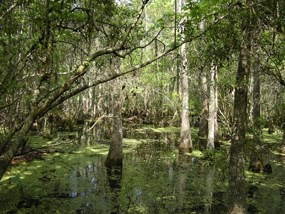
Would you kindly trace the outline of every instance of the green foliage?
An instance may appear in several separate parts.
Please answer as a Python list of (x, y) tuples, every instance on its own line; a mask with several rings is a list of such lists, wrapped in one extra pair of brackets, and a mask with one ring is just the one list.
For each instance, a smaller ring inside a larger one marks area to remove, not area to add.
[(204, 159), (203, 165), (207, 166), (211, 166), (216, 165), (216, 166), (224, 168), (226, 164), (225, 161), (227, 158), (227, 151), (224, 149), (217, 150), (213, 149), (209, 150), (207, 150), (204, 152), (203, 161)]
[(10, 186), (11, 185), (15, 185), (19, 190), (21, 197), (25, 197), (23, 184), (22, 184), (20, 175), (18, 174), (13, 177), (9, 179)]
[[(191, 115), (200, 115), (201, 109), (199, 74), (202, 69), (208, 71), (213, 60), (219, 68), (218, 82), (219, 96), (219, 109), (223, 124), (232, 125), (233, 98), (232, 94), (235, 88), (235, 76), (242, 38), (244, 18), (252, 18), (253, 32), (257, 38), (252, 39), (252, 46), (258, 48), (262, 71), (272, 75), (282, 83), (284, 67), (284, 4), (280, 1), (252, 1), (250, 6), (246, 1), (230, 0), (212, 0), (188, 1), (182, 14), (174, 14), (174, 1), (150, 1), (138, 22), (134, 25), (142, 3), (140, 0), (116, 4), (116, 1), (76, 0), (52, 0), (48, 1), (34, 0), (32, 1), (22, 1), (9, 12), (5, 13), (14, 1), (5, 1), (1, 3), (0, 34), (0, 107), (7, 106), (0, 111), (1, 125), (6, 130), (12, 129), (30, 115), (31, 105), (39, 106), (55, 94), (68, 81), (77, 79), (70, 88), (73, 89), (107, 77), (113, 72), (110, 61), (114, 56), (103, 56), (90, 63), (90, 68), (86, 74), (78, 78), (74, 76), (74, 70), (94, 51), (112, 47), (119, 47), (123, 40), (125, 43), (123, 49), (113, 54), (121, 57), (121, 71), (125, 71), (132, 67), (155, 57), (173, 45), (181, 40), (181, 34), (174, 38), (174, 29), (184, 24), (186, 39), (201, 33), (200, 24), (204, 19), (206, 32), (187, 47), (190, 88), (190, 107)], [(179, 74), (181, 62), (178, 50), (170, 54), (141, 70), (121, 80), (127, 86), (123, 93), (125, 99), (123, 111), (125, 116), (137, 116), (139, 121), (158, 124), (170, 124), (172, 119), (179, 113), (181, 106), (179, 95)], [(128, 213), (155, 213), (159, 208), (166, 212), (168, 207), (174, 211), (179, 194), (173, 195), (173, 191), (164, 190), (171, 182), (167, 179), (169, 175), (160, 169), (173, 169), (171, 164), (175, 165), (176, 151), (164, 142), (156, 141), (147, 144), (145, 140), (129, 141), (124, 145), (130, 154), (137, 145), (143, 152), (135, 153), (143, 159), (138, 162), (139, 166), (126, 166), (127, 177), (122, 191), (131, 197), (122, 202), (126, 207), (131, 203)], [(63, 146), (59, 150), (72, 152), (74, 156), (63, 154), (47, 158), (51, 167), (39, 161), (28, 164), (25, 172), (19, 168), (24, 185), (31, 185), (27, 179), (35, 170), (56, 167), (56, 173), (49, 171), (42, 174), (37, 171), (34, 182), (36, 186), (42, 186), (41, 180), (51, 180), (51, 185), (57, 190), (57, 194), (65, 193), (74, 180), (64, 184), (64, 179), (75, 179), (65, 175), (79, 159), (90, 163), (95, 154), (107, 155), (108, 145), (85, 148), (76, 152), (72, 151), (73, 146), (59, 138)], [(82, 107), (90, 116), (90, 123), (96, 122), (96, 117), (110, 113), (111, 93), (111, 83), (74, 97), (50, 114), (59, 113), (71, 131), (75, 126), (75, 119)], [(282, 90), (270, 81), (262, 76), (263, 80), (274, 89), (263, 92), (262, 114), (257, 125), (265, 128), (265, 119), (273, 119), (275, 125), (284, 128), (284, 99)], [(219, 151), (212, 150), (205, 152), (202, 165), (207, 166), (225, 164), (227, 153), (223, 149)], [(157, 134), (173, 132), (179, 133), (179, 128), (149, 128), (138, 130), (146, 136), (147, 131)], [(40, 138), (28, 145), (38, 144), (57, 148), (54, 142), (47, 142)], [(263, 141), (274, 144), (279, 139), (274, 134)], [(11, 171), (12, 183), (18, 184), (18, 175)], [(182, 172), (174, 177), (183, 179), (188, 171), (180, 168)], [(195, 185), (203, 187), (202, 180), (197, 174)], [(51, 200), (46, 197), (47, 201), (60, 205), (63, 200)], [(40, 196), (52, 190), (46, 189), (41, 193), (40, 188), (36, 188)], [(88, 184), (83, 178), (81, 190), (87, 188)], [(272, 189), (276, 192), (280, 184), (277, 180)], [(101, 113), (99, 103), (103, 103), (105, 109)], [(277, 94), (282, 94), (272, 101), (271, 96)], [(69, 207), (64, 203), (60, 212)], [(100, 206), (104, 207), (104, 203), (97, 198), (100, 202)], [(106, 192), (102, 184), (100, 191)], [(192, 202), (187, 202), (187, 206), (193, 206)], [(282, 169), (278, 176), (281, 181)], [(246, 144), (252, 146), (252, 140)], [(270, 187), (264, 194), (270, 193)], [(172, 140), (168, 135), (168, 143)], [(282, 168), (276, 163), (277, 169)], [(2, 149), (4, 144), (0, 139)], [(276, 149), (275, 154), (281, 154)], [(189, 187), (195, 186), (190, 182)], [(198, 191), (205, 192), (204, 188)], [(105, 180), (99, 180), (104, 184)]]

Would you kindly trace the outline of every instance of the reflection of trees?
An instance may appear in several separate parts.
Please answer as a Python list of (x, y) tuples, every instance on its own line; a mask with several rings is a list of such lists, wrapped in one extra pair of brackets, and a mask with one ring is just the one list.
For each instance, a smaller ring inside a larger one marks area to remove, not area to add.
[(206, 213), (211, 213), (211, 206), (213, 201), (212, 196), (213, 198), (214, 183), (214, 179), (215, 169), (216, 168), (212, 167), (208, 169), (208, 172), (206, 176), (206, 187), (205, 194), (207, 202), (206, 201), (205, 207)]
[(100, 155), (93, 163), (89, 163), (85, 165), (81, 165), (75, 166), (69, 177), (69, 188), (70, 192), (66, 193), (63, 187), (58, 192), (56, 196), (58, 198), (65, 198), (74, 199), (73, 203), (77, 203), (81, 204), (76, 211), (79, 213), (107, 213), (110, 209), (110, 199), (106, 200), (106, 198), (102, 197), (102, 192), (106, 193), (106, 185), (108, 185), (105, 167), (104, 163), (105, 159)]
[(181, 211), (183, 210), (183, 208), (185, 197), (185, 193), (186, 181), (187, 177), (185, 173), (179, 173), (179, 179), (178, 177), (179, 181), (178, 179), (179, 184), (178, 199), (178, 210)]
[(178, 158), (179, 167), (178, 176), (178, 208), (179, 212), (183, 211), (185, 204), (184, 204), (186, 196), (186, 187), (187, 175), (186, 167), (189, 167), (189, 159), (188, 157), (183, 155), (179, 155)]
[(116, 165), (112, 165), (106, 166), (108, 179), (109, 185), (111, 192), (111, 200), (112, 204), (111, 209), (111, 213), (117, 214), (120, 213), (120, 194), (121, 190), (122, 172), (122, 164), (118, 164)]

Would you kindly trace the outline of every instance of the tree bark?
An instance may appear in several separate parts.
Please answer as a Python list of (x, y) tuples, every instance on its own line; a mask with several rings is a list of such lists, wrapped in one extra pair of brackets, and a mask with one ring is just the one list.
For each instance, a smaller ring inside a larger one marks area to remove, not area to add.
[(179, 149), (180, 153), (192, 152), (192, 144), (191, 133), (189, 117), (189, 90), (188, 81), (187, 62), (185, 45), (184, 44), (181, 48), (181, 52), (183, 60), (182, 67), (182, 75), (181, 73), (182, 81), (182, 101), (181, 126), (181, 142), (179, 146)]
[(27, 142), (27, 134), (29, 131), (36, 118), (35, 114), (30, 114), (26, 119), (23, 124), (19, 130), (14, 133), (16, 134), (11, 135), (7, 138), (5, 140), (2, 144), (6, 146), (2, 148), (1, 147), (0, 156), (0, 180), (9, 166), (12, 159), (17, 153), (20, 148)]
[[(253, 71), (253, 113), (252, 111), (253, 117), (254, 137), (255, 141), (258, 143), (260, 143), (262, 131), (261, 129), (260, 112), (261, 91), (260, 86), (260, 62), (257, 49), (254, 52), (255, 60), (254, 58)], [(255, 49), (257, 48), (256, 46)]]
[[(106, 166), (112, 167), (115, 166), (122, 166), (123, 160), (123, 152), (122, 147), (123, 135), (122, 126), (121, 105), (121, 89), (120, 78), (116, 78), (118, 79), (113, 80), (113, 97), (112, 101), (113, 119), (112, 139), (110, 145), (108, 155), (106, 161)], [(117, 56), (114, 60), (114, 72), (116, 73), (120, 73), (120, 60)]]
[(214, 149), (215, 147), (215, 138), (217, 134), (216, 133), (217, 130), (215, 126), (217, 126), (217, 121), (216, 123), (217, 117), (217, 108), (216, 103), (217, 105), (216, 96), (216, 80), (217, 70), (217, 66), (213, 63), (211, 64), (210, 77), (209, 97), (209, 107), (208, 126), (208, 132), (207, 149)]
[[(207, 146), (208, 126), (209, 103), (208, 94), (208, 85), (207, 76), (204, 68), (202, 65), (202, 67), (200, 70), (200, 78), (201, 92), (202, 110), (200, 115), (199, 128), (198, 134), (199, 140), (199, 146), (200, 150), (205, 150)], [(200, 30), (203, 31), (205, 30), (205, 24), (206, 22), (204, 18), (200, 23)], [(205, 43), (203, 39), (201, 42), (201, 44), (199, 44), (199, 49), (201, 49), (205, 46), (204, 42)]]
[[(187, 65), (186, 44), (183, 44), (181, 47), (180, 52), (182, 60), (181, 76), (182, 82), (182, 102), (181, 123), (181, 141), (179, 147), (179, 152), (182, 154), (189, 152), (192, 152), (192, 143), (190, 126), (189, 115), (189, 91)], [(185, 4), (185, 0), (180, 0), (179, 3), (179, 10), (181, 13), (183, 5)], [(181, 29), (182, 37), (184, 38), (185, 37), (184, 32), (184, 27), (182, 24)]]
[(243, 38), (240, 51), (239, 60), (236, 77), (236, 84), (234, 98), (234, 113), (233, 117), (234, 121), (234, 135), (233, 139), (231, 143), (230, 152), (230, 158), (229, 165), (230, 163), (229, 176), (229, 213), (246, 213), (246, 204), (245, 181), (245, 177), (244, 173), (245, 165), (245, 160), (244, 147), (246, 139), (246, 133), (248, 116), (247, 112), (248, 94), (248, 87), (250, 68), (251, 35), (248, 23), (246, 22), (249, 20), (244, 20), (242, 28), (242, 34)]
[(251, 170), (254, 172), (260, 172), (262, 167), (262, 160), (260, 148), (262, 131), (261, 127), (260, 114), (260, 101), (261, 97), (260, 88), (260, 62), (258, 57), (258, 53), (254, 49), (254, 55), (255, 57), (253, 67), (253, 92), (252, 96), (253, 100), (253, 108), (252, 112), (253, 126), (253, 139), (254, 141), (252, 146), (250, 159), (249, 168)]
[(201, 90), (202, 106), (202, 110), (200, 116), (199, 133), (198, 131), (199, 141), (199, 147), (201, 150), (205, 150), (207, 145), (208, 129), (208, 122), (209, 108), (208, 92), (207, 77), (205, 72), (203, 68), (201, 70), (200, 78)]

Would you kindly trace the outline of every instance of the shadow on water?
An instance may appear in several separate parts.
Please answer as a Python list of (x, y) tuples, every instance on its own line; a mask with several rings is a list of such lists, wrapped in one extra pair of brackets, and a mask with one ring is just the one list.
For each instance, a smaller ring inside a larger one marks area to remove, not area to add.
[[(96, 144), (91, 152), (82, 151), (58, 154), (28, 163), (15, 166), (11, 168), (6, 179), (2, 180), (0, 184), (0, 213), (107, 213), (195, 213), (218, 214), (227, 213), (227, 183), (225, 179), (225, 166), (208, 164), (203, 160), (189, 155), (179, 156), (175, 145), (179, 136), (177, 133), (160, 133), (147, 130), (147, 132), (141, 132), (137, 135), (133, 134), (128, 136), (147, 139), (131, 152), (125, 154), (123, 166), (105, 167), (106, 154), (101, 155), (92, 152), (100, 146), (104, 151), (108, 149), (107, 145)], [(278, 162), (274, 165), (272, 175), (261, 175), (257, 178), (252, 174), (245, 175), (252, 181), (247, 186), (248, 213), (280, 213), (284, 213), (284, 188), (280, 184), (284, 175), (284, 165)], [(273, 201), (268, 205), (269, 198)], [(224, 159), (223, 164), (227, 164)]]

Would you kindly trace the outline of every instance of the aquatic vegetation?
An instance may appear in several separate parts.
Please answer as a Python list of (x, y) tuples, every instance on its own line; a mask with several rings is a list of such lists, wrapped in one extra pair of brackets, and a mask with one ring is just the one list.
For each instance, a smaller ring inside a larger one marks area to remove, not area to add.
[[(214, 150), (203, 152), (196, 150), (189, 154), (180, 157), (175, 143), (179, 138), (179, 132), (163, 129), (151, 130), (142, 128), (135, 130), (131, 138), (125, 138), (123, 143), (124, 155), (124, 162), (120, 177), (116, 173), (108, 174), (105, 165), (105, 161), (108, 150), (108, 141), (95, 142), (91, 145), (80, 145), (69, 139), (63, 140), (64, 133), (51, 141), (37, 136), (31, 136), (28, 146), (33, 149), (55, 147), (57, 152), (44, 153), (41, 158), (14, 164), (6, 173), (0, 184), (0, 212), (37, 213), (110, 213), (112, 209), (126, 213), (227, 213), (227, 190), (228, 186), (227, 179), (227, 160), (228, 156), (227, 145), (223, 143), (220, 150)], [(267, 156), (271, 159), (272, 174), (246, 172), (248, 213), (267, 213), (272, 210), (276, 213), (284, 212), (284, 181), (285, 170), (284, 163), (277, 152), (278, 142), (269, 141), (270, 136), (265, 135), (265, 147), (269, 147)], [(135, 138), (137, 132), (139, 137), (145, 135), (145, 139)]]

